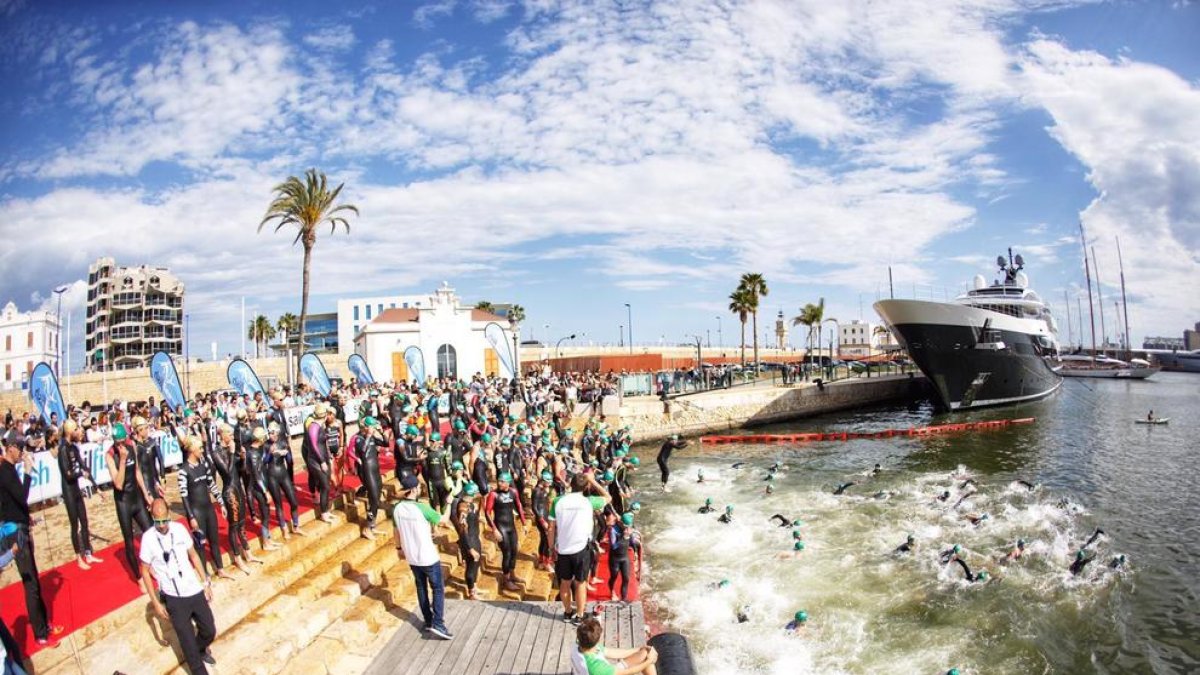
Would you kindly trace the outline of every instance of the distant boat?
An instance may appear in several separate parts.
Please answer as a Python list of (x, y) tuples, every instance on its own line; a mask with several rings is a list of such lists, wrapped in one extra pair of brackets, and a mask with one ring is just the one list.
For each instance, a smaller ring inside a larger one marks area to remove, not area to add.
[(1058, 373), (1064, 377), (1115, 379), (1145, 379), (1157, 373), (1161, 368), (1141, 359), (1132, 359), (1128, 362), (1113, 358), (1104, 356), (1093, 357), (1085, 355), (1065, 355), (1060, 357), (1062, 365)]
[(1169, 424), (1170, 418), (1158, 418), (1154, 419), (1135, 419), (1135, 423), (1139, 424), (1154, 425), (1164, 425)]

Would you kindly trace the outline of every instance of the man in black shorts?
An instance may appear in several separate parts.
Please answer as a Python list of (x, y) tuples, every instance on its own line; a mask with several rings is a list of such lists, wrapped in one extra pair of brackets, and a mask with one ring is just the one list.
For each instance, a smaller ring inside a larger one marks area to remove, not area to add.
[[(550, 537), (555, 543), (555, 572), (560, 584), (560, 594), (564, 608), (564, 622), (576, 623), (583, 618), (587, 600), (587, 582), (591, 564), (591, 551), (589, 545), (593, 537), (594, 514), (602, 510), (610, 500), (605, 491), (590, 474), (580, 474), (573, 476), (571, 483), (571, 492), (554, 499), (550, 511)], [(587, 491), (601, 496), (586, 496)]]

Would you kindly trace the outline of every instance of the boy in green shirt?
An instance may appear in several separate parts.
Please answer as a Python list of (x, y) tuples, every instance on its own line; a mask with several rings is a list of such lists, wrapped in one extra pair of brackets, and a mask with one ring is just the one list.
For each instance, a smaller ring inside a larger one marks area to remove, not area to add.
[(648, 675), (657, 675), (656, 665), (658, 654), (653, 647), (646, 646), (636, 649), (606, 649), (603, 644), (603, 627), (599, 620), (589, 616), (581, 621), (577, 629), (577, 649), (572, 655), (573, 675), (632, 675), (644, 673)]

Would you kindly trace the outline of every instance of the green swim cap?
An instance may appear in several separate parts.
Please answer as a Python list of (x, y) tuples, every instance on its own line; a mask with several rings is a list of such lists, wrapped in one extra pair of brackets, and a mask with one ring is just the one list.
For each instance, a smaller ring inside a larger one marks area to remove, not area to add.
[(629, 458), (629, 462), (634, 466), (639, 466), (640, 464), (640, 460), (637, 456)]
[(713, 500), (712, 500), (711, 496), (710, 498), (706, 498), (705, 503), (707, 505), (711, 505)]
[(803, 541), (795, 541), (794, 544), (794, 551), (800, 551), (804, 550), (806, 545)]
[(634, 501), (630, 506), (630, 507), (633, 512), (637, 512), (641, 510), (642, 506), (641, 506), (640, 502)]
[(512, 478), (511, 474), (507, 472), (504, 472), (498, 475), (498, 482), (508, 483), (512, 483)]
[(1085, 553), (1082, 549), (1077, 552), (1076, 557), (1077, 560), (1083, 560), (1085, 557)]
[(672, 434), (671, 439), (672, 440), (679, 440), (679, 434)]
[(117, 423), (113, 428), (112, 434), (114, 441), (120, 442), (127, 439), (128, 435), (125, 425), (121, 423)]
[(733, 505), (727, 505), (725, 508), (726, 513), (732, 513), (734, 509)]
[(548, 471), (543, 471), (540, 476), (542, 480), (549, 482), (553, 480), (553, 475)]
[(594, 468), (598, 468), (600, 463), (596, 460), (591, 460), (589, 463), (590, 466)]
[(364, 418), (362, 423), (364, 427), (375, 427), (379, 426), (378, 420), (372, 416), (368, 416)]
[(614, 480), (614, 475), (612, 471), (605, 471), (603, 475), (603, 481), (610, 481)]
[(952, 549), (954, 554), (958, 554), (962, 552), (962, 549), (960, 545), (956, 544), (955, 544)]
[(792, 521), (792, 526), (795, 527), (800, 527), (804, 525), (803, 521), (799, 519)]
[(455, 471), (464, 470), (465, 468), (461, 461), (456, 460), (452, 462), (451, 468)]
[(456, 419), (453, 424), (454, 430), (460, 431), (466, 429), (466, 425), (460, 420)]
[(987, 581), (989, 577), (988, 572), (985, 570), (979, 572), (975, 579), (978, 581)]
[(441, 441), (441, 437), (440, 433), (436, 432), (433, 432), (430, 437), (432, 442), (436, 442)]
[(793, 530), (792, 535), (793, 535), (793, 539), (798, 540), (802, 538), (802, 534), (800, 530), (796, 529), (798, 530)]
[(632, 526), (634, 521), (634, 517), (632, 513), (628, 512), (623, 514), (621, 519), (624, 525), (628, 526)]
[(484, 433), (481, 437), (482, 442), (486, 444), (491, 443), (492, 439), (492, 436), (488, 433)]
[(504, 446), (511, 446), (512, 442), (510, 438), (506, 437), (501, 440), (501, 445)]
[(479, 489), (474, 482), (467, 482), (464, 487), (464, 493), (468, 496), (474, 496), (479, 494)]
[(517, 429), (520, 431), (524, 431), (527, 427), (526, 423), (521, 423), (517, 425)]
[(543, 429), (541, 433), (542, 438), (543, 437), (548, 438), (552, 435), (550, 429)]
[(727, 587), (731, 584), (730, 580), (726, 579), (722, 579), (718, 584), (718, 586), (722, 588)]
[(626, 451), (622, 450), (616, 450), (614, 453), (614, 457), (618, 458), (622, 458), (626, 456)]
[(915, 538), (912, 534), (908, 534), (906, 538), (907, 543), (911, 543), (915, 542)]
[(807, 613), (802, 610), (796, 612), (794, 616), (794, 620), (798, 623), (806, 623), (808, 618)]
[(766, 478), (765, 480), (769, 481), (773, 481), (775, 476), (773, 475), (775, 474), (769, 474)]
[(1023, 549), (1026, 545), (1027, 542), (1022, 538), (1019, 538), (1016, 543), (1016, 546)]
[(946, 675), (960, 675), (959, 670), (956, 668), (951, 668), (951, 669), (947, 671)]
[(419, 434), (419, 429), (414, 425), (409, 424), (406, 429), (406, 435), (415, 436)]

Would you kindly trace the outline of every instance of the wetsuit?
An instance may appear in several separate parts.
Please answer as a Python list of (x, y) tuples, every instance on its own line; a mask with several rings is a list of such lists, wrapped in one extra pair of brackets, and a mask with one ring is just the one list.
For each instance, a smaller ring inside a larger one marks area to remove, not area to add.
[(84, 466), (76, 442), (63, 441), (59, 449), (57, 460), (62, 480), (62, 499), (67, 512), (73, 549), (77, 556), (92, 554), (87, 510), (79, 483), (80, 478), (90, 475)]
[(285, 528), (285, 522), (282, 502), (285, 498), (289, 505), (293, 530), (297, 529), (299, 524), (298, 502), (290, 471), (291, 467), (291, 452), (286, 438), (281, 432), (281, 437), (271, 449), (266, 468), (266, 481), (268, 490), (275, 505), (277, 517), (281, 530)]
[(580, 442), (580, 446), (581, 458), (584, 464), (590, 464), (592, 456), (592, 452), (596, 442), (596, 438), (589, 433), (582, 438)]
[(845, 490), (854, 485), (854, 482), (848, 482), (840, 485), (834, 490), (833, 495), (840, 495), (844, 494)]
[(897, 547), (894, 551), (895, 554), (904, 554), (911, 553), (914, 549), (915, 545), (910, 543), (906, 541), (906, 542)]
[(435, 445), (428, 451), (425, 461), (425, 476), (432, 508), (444, 514), (449, 505), (451, 488), (447, 487), (447, 481), (450, 471), (450, 456), (448, 451), (440, 445)]
[(733, 519), (733, 515), (729, 512), (725, 512), (717, 519), (722, 523), (727, 524), (731, 523)]
[(1091, 556), (1087, 556), (1080, 558), (1076, 558), (1072, 563), (1070, 567), (1070, 571), (1072, 575), (1076, 576), (1080, 575), (1088, 564), (1095, 560), (1097, 556), (1093, 555)]
[(676, 449), (682, 448), (687, 443), (681, 439), (677, 440), (669, 440), (663, 443), (661, 447), (656, 460), (661, 472), (661, 481), (663, 486), (666, 486), (670, 475), (668, 463), (671, 453)]
[(245, 515), (245, 494), (236, 464), (237, 458), (231, 453), (236, 451), (235, 446), (225, 447), (219, 441), (212, 449), (210, 459), (214, 469), (222, 484), (221, 499), (225, 506), (225, 510), (230, 551), (234, 557), (240, 557), (243, 551), (249, 551), (248, 542), (244, 533)]
[(249, 479), (251, 503), (259, 520), (262, 538), (264, 542), (270, 538), (269, 529), (270, 505), (268, 501), (265, 474), (266, 448), (265, 444), (246, 446), (243, 470)]
[(715, 512), (716, 508), (710, 505), (706, 504), (707, 505), (702, 506), (698, 509), (698, 513), (705, 514)]
[(455, 432), (449, 439), (447, 444), (453, 461), (457, 461), (465, 463), (464, 458), (470, 450), (470, 443), (463, 436), (462, 432)]
[(310, 484), (317, 499), (320, 514), (324, 514), (329, 510), (330, 490), (330, 477), (325, 467), (329, 467), (328, 442), (328, 432), (323, 422), (313, 421), (309, 426), (305, 434), (304, 443), (309, 450), (305, 459), (310, 478)]
[[(465, 581), (468, 591), (473, 591), (477, 580), (482, 558), (482, 549), (479, 528), (479, 511), (474, 503), (456, 500), (454, 508), (454, 526), (458, 536), (458, 542), (460, 553), (465, 563)], [(479, 556), (479, 560), (472, 556), (472, 551)], [(460, 509), (466, 512), (460, 514)]]
[(197, 552), (203, 561), (205, 553), (202, 544), (206, 540), (214, 569), (222, 570), (222, 560), (219, 548), (217, 516), (213, 504), (213, 496), (219, 498), (219, 492), (212, 465), (206, 457), (201, 457), (198, 463), (194, 465), (187, 460), (179, 467), (178, 474), (180, 497), (190, 530), (203, 536), (203, 540), (197, 539), (196, 544)]
[(610, 497), (613, 508), (618, 514), (624, 513), (624, 492), (618, 480), (615, 477), (607, 486), (607, 490)]
[(552, 553), (548, 532), (548, 525), (552, 491), (552, 486), (539, 481), (532, 494), (532, 509), (539, 534), (539, 562), (545, 563), (550, 560)]
[(788, 527), (792, 526), (792, 521), (788, 519), (781, 514), (774, 514), (770, 519), (771, 523), (772, 522), (778, 521), (778, 525), (781, 527)]
[(524, 495), (526, 491), (526, 468), (524, 455), (520, 447), (516, 445), (506, 449), (502, 447), (500, 453), (508, 455), (509, 461), (510, 471), (513, 477), (513, 484), (519, 495)]
[[(124, 460), (124, 481), (118, 486), (114, 481), (114, 498), (126, 556), (135, 579), (139, 574), (139, 562), (134, 550), (134, 523), (142, 533), (148, 531), (151, 526), (150, 518), (146, 508), (145, 497), (137, 483), (137, 452), (128, 441), (121, 443), (127, 450)], [(122, 461), (116, 444), (110, 450), (112, 459), (119, 469)]]
[(355, 458), (359, 465), (359, 474), (364, 486), (367, 497), (367, 522), (369, 528), (373, 528), (380, 503), (382, 484), (379, 462), (379, 442), (375, 437), (359, 433), (353, 447)]
[(476, 453), (476, 458), (472, 465), (472, 479), (480, 489), (481, 495), (488, 495), (491, 491), (488, 481), (488, 472), (484, 450), (481, 448)]
[(510, 486), (506, 491), (495, 490), (488, 494), (485, 504), (485, 512), (490, 525), (500, 533), (499, 545), (502, 553), (502, 563), (501, 570), (504, 575), (510, 575), (515, 569), (519, 543), (515, 521), (518, 516), (523, 524), (525, 520), (520, 498), (515, 489)]
[(1103, 530), (1097, 527), (1088, 540), (1081, 548), (1086, 549), (1092, 545), (1099, 537), (1105, 534)]
[(968, 581), (973, 582), (980, 580), (978, 575), (973, 574), (967, 563), (961, 558), (956, 558), (955, 560), (964, 572), (965, 577)]
[(403, 481), (404, 476), (409, 475), (415, 476), (417, 467), (420, 461), (421, 444), (416, 440), (407, 440), (400, 436), (396, 436), (395, 474), (397, 481)]
[(608, 555), (609, 580), (608, 584), (611, 596), (616, 583), (617, 574), (621, 574), (621, 586), (620, 599), (624, 601), (628, 600), (628, 587), (632, 572), (629, 554), (631, 533), (623, 524), (617, 524), (609, 528), (607, 538), (609, 550)]
[(138, 467), (142, 474), (144, 487), (148, 491), (152, 498), (165, 496), (165, 487), (162, 482), (166, 472), (158, 448), (158, 443), (151, 438), (143, 442), (135, 442)]

